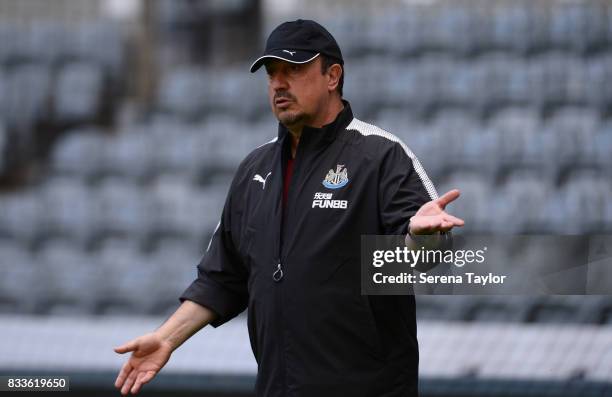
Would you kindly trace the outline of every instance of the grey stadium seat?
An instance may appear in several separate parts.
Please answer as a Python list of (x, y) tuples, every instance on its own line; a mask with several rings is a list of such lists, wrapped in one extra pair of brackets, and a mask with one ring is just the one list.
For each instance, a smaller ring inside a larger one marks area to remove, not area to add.
[(9, 125), (19, 127), (29, 127), (34, 125), (49, 114), (48, 104), (51, 92), (51, 75), (50, 70), (46, 65), (33, 63), (21, 65), (14, 67), (5, 74), (5, 84), (6, 92), (4, 110), (6, 120)]
[(41, 197), (39, 188), (34, 188), (25, 189), (6, 194), (0, 195), (0, 233), (19, 240), (25, 243), (29, 241), (33, 241), (40, 236), (41, 223), (42, 215), (44, 210), (43, 201)]
[(445, 150), (448, 146), (448, 142), (445, 139), (449, 136), (431, 124), (416, 125), (415, 128), (402, 134), (401, 138), (420, 161), (427, 173), (431, 178), (435, 178), (444, 172), (454, 160)]
[[(371, 111), (376, 108), (380, 101), (384, 101), (385, 97), (375, 98), (370, 94), (375, 87), (378, 93), (381, 88), (388, 89), (387, 79), (389, 78), (382, 73), (375, 73), (381, 69), (380, 63), (380, 58), (367, 57), (363, 59), (352, 67), (350, 73), (347, 72), (345, 83), (345, 90), (347, 97), (354, 98), (351, 104), (356, 114), (363, 114)], [(411, 73), (404, 68), (404, 73)], [(399, 104), (405, 103), (406, 99)], [(410, 93), (406, 92), (407, 96)]]
[[(612, 233), (612, 201), (608, 200), (605, 205), (604, 210), (604, 215), (603, 220), (604, 228), (602, 231), (606, 233)], [(612, 144), (608, 147), (612, 148)]]
[(92, 192), (88, 188), (81, 180), (73, 178), (52, 178), (47, 180), (42, 188), (42, 198), (45, 210), (41, 217), (43, 234), (48, 237), (63, 236), (81, 244), (86, 244), (94, 231), (94, 215), (97, 210)]
[(332, 33), (338, 35), (336, 39), (343, 49), (344, 54), (349, 57), (363, 55), (366, 49), (364, 40), (366, 31), (365, 27), (367, 20), (363, 14), (355, 11), (354, 9), (347, 9), (347, 10), (334, 18), (335, 22), (332, 27)]
[(550, 43), (553, 47), (568, 49), (581, 52), (591, 48), (596, 48), (605, 43), (606, 27), (607, 21), (605, 20), (606, 12), (604, 3), (590, 2), (585, 3), (563, 4), (563, 3), (550, 7), (550, 21), (549, 25), (550, 39)]
[(591, 308), (599, 297), (593, 296), (561, 295), (563, 296), (550, 296), (542, 297), (535, 301), (528, 311), (526, 321), (533, 323), (545, 323), (572, 324), (589, 322), (593, 320), (591, 310)]
[(15, 22), (3, 21), (0, 25), (0, 64), (4, 64), (8, 63), (13, 60), (16, 48), (18, 47), (18, 43), (17, 38), (19, 37), (18, 28), (18, 24)]
[(196, 177), (203, 167), (207, 166), (213, 150), (213, 146), (205, 128), (200, 124), (188, 124), (177, 122), (155, 122), (150, 128), (150, 132), (153, 143), (152, 160), (156, 174), (171, 173), (177, 173), (185, 176)]
[[(426, 135), (432, 135), (438, 139), (437, 144), (438, 148), (431, 146), (421, 152), (421, 156), (427, 156), (434, 155), (437, 162), (445, 163), (448, 168), (461, 163), (461, 156), (465, 137), (469, 134), (479, 130), (479, 126), (475, 118), (466, 112), (457, 110), (445, 110), (439, 112), (427, 127), (432, 130)], [(428, 139), (424, 135), (421, 139)]]
[(510, 135), (518, 132), (519, 131), (525, 131), (531, 135), (536, 135), (540, 128), (540, 120), (538, 112), (535, 110), (530, 108), (514, 107), (509, 107), (495, 114), (491, 119), (489, 125), (491, 128), (497, 131), (502, 135)]
[(468, 6), (461, 4), (450, 4), (446, 7), (440, 7), (434, 19), (432, 36), (435, 43), (435, 47), (448, 52), (455, 52), (459, 54), (467, 53), (472, 50), (472, 33), (475, 29), (472, 23), (474, 13)]
[(175, 235), (183, 235), (195, 232), (194, 228), (197, 228), (197, 214), (203, 211), (197, 211), (198, 201), (194, 195), (191, 183), (186, 179), (173, 176), (161, 176), (156, 179), (151, 188), (150, 193), (153, 207), (152, 218), (152, 229), (157, 233)]
[(104, 174), (108, 174), (118, 176), (123, 176), (133, 180), (144, 178), (152, 173), (153, 159), (153, 152), (158, 149), (154, 145), (152, 134), (141, 127), (137, 127), (132, 129), (128, 128), (121, 130), (115, 135), (108, 138), (102, 149), (102, 162), (100, 171)]
[(250, 125), (247, 123), (237, 122), (234, 118), (226, 116), (210, 118), (203, 124), (205, 136), (210, 137), (210, 146), (215, 149), (210, 151), (212, 161), (209, 164), (211, 167), (233, 172), (237, 167), (242, 159), (252, 150), (259, 145), (263, 144), (258, 136), (250, 135)]
[[(0, 92), (4, 93), (7, 92), (8, 88), (8, 84), (6, 74), (4, 68), (0, 67)], [(0, 117), (4, 117), (4, 115), (6, 111), (7, 101), (6, 94), (2, 94), (1, 96), (0, 94)]]
[(391, 30), (387, 24), (380, 23), (389, 17), (389, 13), (385, 10), (381, 10), (382, 13), (363, 20), (362, 43), (360, 43), (364, 48), (367, 53), (383, 54), (388, 52), (386, 45), (391, 42), (389, 34)]
[(567, 73), (568, 79), (565, 86), (567, 98), (568, 102), (582, 104), (588, 103), (590, 94), (588, 80), (589, 79), (588, 72), (588, 68), (584, 58), (576, 57), (568, 57), (565, 67), (567, 68)]
[(570, 100), (568, 86), (570, 82), (570, 67), (576, 64), (576, 60), (572, 61), (575, 57), (560, 51), (553, 51), (532, 57), (528, 66), (531, 70), (533, 88), (531, 102), (537, 106), (543, 106), (561, 104), (566, 104)]
[(37, 277), (40, 273), (30, 252), (25, 245), (16, 240), (7, 239), (9, 240), (0, 240), (0, 251), (2, 254), (0, 257), (0, 312), (5, 313), (18, 313), (22, 314), (35, 312), (36, 300), (37, 287), (40, 281)]
[(102, 68), (97, 64), (81, 62), (64, 65), (59, 72), (55, 88), (54, 103), (55, 116), (59, 121), (66, 122), (73, 122), (94, 121), (99, 115), (104, 85), (104, 77)]
[(150, 263), (148, 259), (132, 241), (111, 239), (105, 241), (103, 246), (93, 254), (99, 259), (100, 269), (104, 275), (103, 282), (98, 291), (96, 312), (100, 314), (131, 314), (138, 313), (142, 314), (149, 313), (155, 305), (155, 287), (162, 277), (161, 273)]
[(608, 122), (609, 126), (601, 128), (598, 134), (596, 134), (593, 141), (593, 145), (595, 149), (595, 156), (597, 163), (601, 166), (603, 170), (609, 172), (612, 168), (612, 159), (610, 155), (612, 152), (612, 123)]
[(241, 119), (252, 118), (264, 111), (268, 111), (269, 107), (266, 92), (267, 82), (264, 73), (251, 74), (247, 72), (250, 65), (245, 64), (234, 68), (211, 70), (207, 71), (209, 87), (207, 89), (207, 93), (204, 104), (211, 112), (222, 112)]
[(541, 122), (537, 111), (529, 108), (511, 107), (503, 110), (494, 115), (487, 126), (498, 136), (498, 161), (502, 166), (506, 166), (513, 169), (519, 164), (534, 168), (539, 168), (549, 159), (544, 156), (547, 148), (543, 143), (541, 131)]
[(475, 302), (475, 297), (467, 295), (416, 295), (416, 312), (418, 320), (448, 321), (452, 322), (457, 321), (466, 321), (466, 315)]
[(593, 109), (576, 107), (568, 107), (558, 110), (549, 120), (544, 128), (556, 137), (555, 144), (555, 151), (557, 163), (573, 166), (574, 164), (591, 163), (594, 157), (594, 153), (595, 149), (592, 145), (596, 134), (600, 127), (600, 118), (598, 112)]
[(415, 135), (414, 131), (419, 130), (422, 126), (419, 120), (410, 113), (403, 109), (389, 108), (381, 108), (378, 112), (376, 118), (371, 122), (375, 125), (379, 126), (383, 129), (392, 133), (404, 140), (404, 138), (411, 137)]
[(70, 175), (85, 178), (89, 178), (100, 173), (104, 150), (108, 138), (97, 128), (90, 127), (83, 129), (75, 129), (64, 135), (55, 145), (52, 155), (51, 166), (53, 171), (59, 174)]
[(529, 72), (528, 63), (522, 58), (514, 57), (506, 58), (507, 65), (501, 68), (505, 74), (503, 76), (506, 80), (504, 86), (504, 97), (507, 103), (521, 105), (526, 105), (528, 104), (532, 94), (533, 85), (533, 77)]
[(450, 213), (466, 220), (465, 231), (478, 232), (490, 230), (491, 227), (490, 222), (491, 201), (491, 188), (487, 180), (481, 175), (470, 172), (465, 173), (456, 171), (442, 183), (438, 187), (438, 191), (442, 193), (454, 188), (458, 188), (461, 192), (461, 197), (447, 207)]
[(154, 210), (151, 219), (151, 231), (160, 235), (180, 236), (191, 241), (202, 241), (206, 238), (211, 226), (214, 227), (220, 216), (221, 210), (219, 203), (226, 192), (209, 188), (203, 189), (195, 187), (187, 179), (170, 176), (163, 176), (156, 179), (151, 191), (151, 196)]
[(419, 95), (419, 100), (422, 106), (429, 106), (441, 103), (444, 99), (444, 82), (449, 74), (453, 72), (453, 62), (451, 57), (445, 54), (436, 54), (434, 55), (425, 55), (419, 60), (417, 68), (419, 78), (417, 82), (417, 87)]
[(443, 88), (445, 95), (449, 102), (469, 109), (476, 106), (474, 94), (487, 88), (484, 84), (484, 80), (479, 78), (479, 67), (472, 61), (457, 59), (454, 63), (452, 72), (447, 75), (447, 79)]
[[(0, 117), (0, 174), (3, 174), (7, 165), (7, 161), (8, 154), (7, 152), (9, 148), (9, 136), (3, 121)], [(0, 88), (1, 91), (1, 85)]]
[(527, 319), (529, 304), (534, 300), (532, 297), (516, 295), (494, 296), (487, 296), (473, 297), (472, 302), (463, 314), (463, 320), (477, 322), (523, 322)]
[(100, 282), (106, 275), (102, 271), (96, 262), (96, 258), (85, 253), (76, 245), (60, 240), (51, 240), (42, 247), (37, 254), (37, 261), (40, 265), (39, 272), (45, 276), (45, 282), (39, 286), (46, 296), (44, 300), (38, 303), (38, 312), (57, 315), (58, 314), (88, 314), (93, 312), (95, 306), (96, 292)]
[(152, 266), (156, 268), (155, 272), (159, 271), (162, 275), (156, 281), (155, 289), (156, 293), (156, 306), (155, 310), (158, 312), (165, 312), (176, 308), (179, 303), (177, 299), (180, 295), (191, 283), (197, 277), (196, 265), (198, 264), (202, 254), (206, 247), (196, 247), (196, 245), (183, 240), (171, 239), (164, 239), (159, 242), (154, 250), (148, 256), (148, 260)]
[(506, 105), (508, 101), (507, 87), (510, 79), (511, 69), (511, 62), (514, 58), (505, 53), (497, 52), (492, 52), (479, 56), (475, 62), (475, 72), (480, 80), (481, 93), (472, 100), (476, 101), (478, 108), (485, 110), (490, 107), (494, 107)]
[(19, 54), (25, 59), (50, 64), (50, 65), (60, 61), (63, 46), (67, 36), (66, 27), (60, 23), (53, 21), (38, 20), (38, 22), (20, 26), (19, 32), (21, 44), (19, 48)]
[(490, 35), (484, 37), (490, 37), (490, 41), (489, 45), (498, 48), (516, 51), (524, 51), (529, 38), (529, 28), (528, 11), (521, 5), (507, 5), (503, 7), (492, 7), (492, 23)]
[(587, 170), (580, 172), (575, 172), (562, 188), (561, 193), (562, 193), (564, 210), (563, 217), (565, 220), (561, 228), (569, 233), (596, 232), (601, 229), (605, 208), (606, 202), (612, 192), (609, 177), (592, 170)]
[(192, 67), (181, 67), (172, 70), (163, 76), (158, 94), (158, 102), (161, 109), (175, 114), (186, 119), (196, 119), (202, 116), (203, 106), (206, 100), (208, 93), (210, 82), (204, 69)]
[(504, 233), (516, 234), (541, 231), (547, 220), (543, 216), (544, 210), (555, 190), (550, 186), (549, 180), (532, 171), (514, 172), (500, 188), (496, 190), (492, 198), (494, 205), (494, 216), (491, 221), (494, 225), (495, 230)]
[(411, 12), (395, 12), (394, 9), (388, 17), (384, 18), (385, 24), (388, 28), (391, 39), (384, 45), (394, 54), (401, 56), (415, 53), (421, 50), (426, 30), (422, 28), (423, 22), (417, 8), (413, 7)]
[(151, 202), (148, 192), (141, 187), (121, 178), (105, 178), (100, 184), (93, 189), (92, 193), (95, 199), (95, 203), (97, 210), (95, 214), (96, 233), (103, 235), (117, 235), (130, 236), (134, 238), (140, 238), (145, 236), (148, 231), (151, 213)]
[(108, 19), (100, 19), (96, 21), (85, 21), (78, 24), (75, 28), (70, 36), (70, 41), (67, 45), (67, 50), (70, 57), (94, 62), (101, 65), (110, 72), (112, 76), (118, 76), (123, 65), (124, 57), (124, 45), (123, 41), (124, 33), (122, 26), (119, 22)]
[(462, 144), (457, 147), (456, 161), (459, 166), (468, 169), (481, 169), (492, 177), (498, 170), (500, 163), (500, 159), (503, 137), (498, 132), (480, 125), (474, 130), (468, 131), (463, 135)]
[(586, 90), (588, 95), (588, 104), (599, 108), (603, 109), (612, 102), (612, 87), (608, 83), (612, 78), (612, 54), (605, 52), (591, 57), (590, 57), (585, 61), (587, 64), (587, 78), (586, 82), (587, 86)]

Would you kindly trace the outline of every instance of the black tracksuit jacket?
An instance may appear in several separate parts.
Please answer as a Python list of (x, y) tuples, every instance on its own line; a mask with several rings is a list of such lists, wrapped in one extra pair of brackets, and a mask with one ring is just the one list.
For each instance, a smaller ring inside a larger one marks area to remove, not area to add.
[(435, 188), (412, 152), (394, 135), (354, 118), (349, 103), (344, 100), (344, 108), (333, 122), (320, 129), (305, 127), (297, 149), (284, 217), (282, 200), (284, 166), (290, 149), (290, 133), (279, 123), (278, 137), (254, 150), (242, 161), (232, 182), (218, 226), (198, 267), (198, 277), (180, 297), (181, 301), (190, 300), (209, 308), (219, 315), (213, 327), (221, 326), (248, 307), (248, 327), (252, 349), (258, 364), (256, 391), (257, 397), (392, 396), (411, 397), (417, 395), (418, 354), (414, 296), (361, 296), (360, 291), (360, 236), (367, 234), (405, 234), (410, 217), (425, 203), (437, 197)]

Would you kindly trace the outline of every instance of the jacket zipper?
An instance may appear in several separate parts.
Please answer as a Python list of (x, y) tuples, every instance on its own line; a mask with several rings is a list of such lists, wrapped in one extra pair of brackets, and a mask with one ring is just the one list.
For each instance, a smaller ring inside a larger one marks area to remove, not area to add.
[(280, 260), (279, 260), (277, 264), (277, 267), (273, 274), (273, 280), (276, 282), (280, 282), (284, 275), (282, 268), (282, 264)]
[[(280, 347), (281, 376), (283, 384), (283, 395), (287, 394), (287, 379), (286, 362), (284, 349), (285, 345), (285, 327), (281, 324), (283, 320), (283, 310), (282, 281), (287, 269), (283, 267), (284, 258), (283, 251), (285, 237), (289, 235), (290, 230), (289, 226), (290, 216), (295, 205), (294, 200), (291, 199), (292, 195), (292, 191), (296, 189), (299, 173), (299, 167), (303, 154), (304, 146), (301, 139), (297, 146), (293, 160), (293, 170), (287, 194), (287, 202), (284, 209), (286, 213), (282, 214), (280, 224), (277, 229), (279, 234), (278, 245), (278, 259), (276, 262), (276, 266), (272, 274), (272, 278), (277, 284), (276, 292), (277, 306), (278, 310), (277, 314), (280, 320), (278, 321), (279, 327), (278, 331)], [(282, 212), (283, 209), (282, 196), (282, 189), (280, 203)], [(289, 148), (289, 157), (291, 154), (291, 148)], [(285, 139), (292, 139), (289, 135)], [(281, 185), (283, 189), (284, 179)]]
[[(286, 361), (285, 354), (285, 332), (283, 310), (282, 281), (285, 275), (286, 271), (283, 267), (284, 258), (283, 253), (284, 237), (286, 237), (289, 230), (289, 215), (293, 208), (294, 204), (291, 199), (291, 192), (296, 183), (296, 176), (298, 176), (298, 158), (302, 159), (299, 142), (293, 164), (293, 171), (289, 186), (286, 205), (284, 209), (286, 211), (283, 215), (282, 191), (284, 184), (284, 174), (281, 186), (281, 198), (280, 202), (281, 210), (281, 219), (279, 227), (277, 228), (278, 234), (278, 256), (272, 277), (276, 284), (277, 315), (279, 319), (277, 333), (279, 337), (279, 344), (280, 348), (279, 355), (280, 371), (283, 388), (283, 395), (286, 395), (288, 387), (287, 384)], [(288, 135), (285, 139), (292, 139)], [(285, 159), (281, 155), (282, 162)], [(281, 169), (285, 165), (281, 163)], [(289, 156), (291, 154), (289, 148)]]

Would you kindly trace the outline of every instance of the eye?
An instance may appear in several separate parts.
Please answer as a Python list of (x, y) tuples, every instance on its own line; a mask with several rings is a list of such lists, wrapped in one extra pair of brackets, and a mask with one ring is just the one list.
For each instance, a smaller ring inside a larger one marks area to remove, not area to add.
[(297, 63), (292, 63), (287, 66), (287, 71), (292, 74), (294, 74), (301, 73), (303, 69), (301, 64)]

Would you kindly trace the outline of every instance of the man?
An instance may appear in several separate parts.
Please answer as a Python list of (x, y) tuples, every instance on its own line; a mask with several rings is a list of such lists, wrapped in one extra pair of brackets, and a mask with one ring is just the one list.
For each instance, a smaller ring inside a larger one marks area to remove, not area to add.
[(119, 353), (134, 352), (121, 370), (115, 384), (123, 394), (137, 393), (165, 364), (174, 350), (205, 325), (220, 326), (248, 308), (248, 325), (251, 345), (258, 364), (256, 396), (417, 396), (418, 351), (414, 296), (361, 296), (360, 291), (360, 235), (365, 234), (432, 234), (463, 225), (463, 221), (444, 212), (444, 206), (459, 196), (456, 189), (438, 198), (434, 187), (416, 158), (399, 138), (353, 117), (349, 103), (342, 99), (343, 59), (338, 45), (329, 32), (313, 21), (299, 20), (281, 24), (268, 38), (264, 55), (252, 64), (251, 73), (264, 65), (268, 75), (268, 92), (272, 111), (279, 121), (278, 137), (257, 148), (242, 161), (231, 185), (219, 224), (198, 267), (198, 277), (181, 296), (182, 305), (159, 329), (114, 349)]

